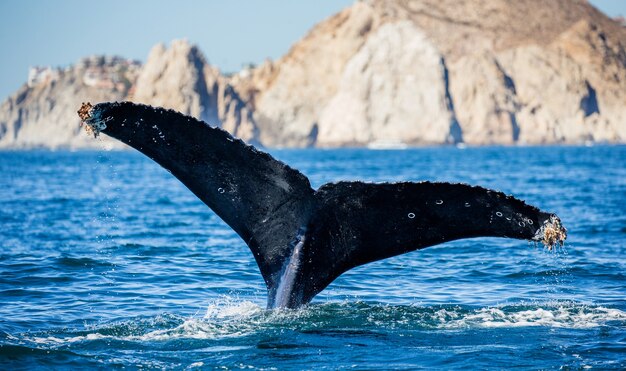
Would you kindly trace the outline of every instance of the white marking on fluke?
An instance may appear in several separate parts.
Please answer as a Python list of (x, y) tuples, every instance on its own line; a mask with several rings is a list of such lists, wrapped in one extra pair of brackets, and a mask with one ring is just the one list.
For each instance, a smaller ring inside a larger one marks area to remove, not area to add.
[(274, 308), (280, 308), (287, 307), (291, 295), (293, 291), (296, 276), (299, 270), (302, 250), (305, 241), (305, 237), (303, 234), (298, 236), (298, 242), (295, 246), (289, 259), (287, 264), (284, 269), (279, 282), (276, 292), (276, 296), (274, 302)]

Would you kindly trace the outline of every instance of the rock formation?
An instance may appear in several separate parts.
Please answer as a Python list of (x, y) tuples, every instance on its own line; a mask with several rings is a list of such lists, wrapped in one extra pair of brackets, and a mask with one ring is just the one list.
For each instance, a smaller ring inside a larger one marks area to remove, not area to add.
[(168, 50), (162, 43), (153, 48), (137, 80), (134, 93), (128, 99), (137, 102), (170, 108), (198, 118), (213, 125), (222, 127), (236, 136), (250, 142), (257, 142), (257, 129), (252, 117), (252, 113), (245, 102), (240, 99), (238, 94), (231, 86), (227, 78), (221, 75), (217, 69), (209, 65), (200, 51), (194, 46), (183, 40), (178, 40), (172, 43)]
[(626, 141), (626, 28), (593, 8), (584, 0), (410, 0), (386, 1), (361, 1), (318, 24), (283, 57), (226, 77), (209, 64), (197, 48), (183, 41), (154, 47), (144, 66), (117, 58), (90, 58), (66, 70), (34, 69), (29, 77), (29, 82), (0, 106), (0, 147), (73, 147), (94, 146), (94, 142), (78, 133), (75, 111), (81, 101), (128, 100), (176, 109), (223, 128), (245, 140), (269, 146), (361, 146), (381, 142), (402, 143), (410, 145), (458, 143), (480, 144), (532, 144), (602, 142), (621, 143)]
[(327, 146), (360, 145), (378, 141), (402, 142), (416, 144), (436, 144), (459, 141), (458, 125), (451, 105), (447, 69), (437, 49), (423, 32), (407, 21), (383, 24), (371, 35), (360, 49), (347, 63), (338, 85), (336, 93), (324, 108), (319, 118), (319, 129), (318, 144)]
[[(329, 146), (360, 145), (381, 141), (393, 141), (414, 144), (465, 142), (471, 144), (510, 144), (581, 143), (586, 141), (621, 142), (626, 141), (626, 29), (582, 0), (556, 0), (547, 2), (539, 0), (415, 0), (411, 1), (376, 1), (360, 2), (318, 25), (285, 56), (271, 66), (272, 73), (251, 74), (242, 91), (255, 91), (253, 105), (264, 143), (272, 144)], [(255, 90), (248, 85), (261, 86)]]
[[(97, 147), (104, 145), (89, 138), (79, 126), (80, 121), (76, 115), (75, 110), (84, 100), (101, 101), (121, 100), (126, 96), (137, 75), (139, 68), (139, 63), (117, 58), (109, 58), (95, 56), (82, 59), (77, 65), (66, 69), (32, 68), (28, 84), (23, 85), (19, 90), (2, 103), (0, 107), (0, 148), (74, 148)], [(112, 140), (103, 139), (105, 148), (122, 147), (122, 145)]]

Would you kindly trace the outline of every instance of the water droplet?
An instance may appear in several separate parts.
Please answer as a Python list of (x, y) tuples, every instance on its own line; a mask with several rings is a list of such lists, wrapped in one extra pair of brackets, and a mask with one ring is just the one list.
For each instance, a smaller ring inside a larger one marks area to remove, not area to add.
[(526, 224), (522, 222), (518, 222), (518, 225), (522, 227), (526, 226), (524, 225)]
[(502, 217), (503, 216), (502, 212), (497, 211), (495, 214), (499, 217)]
[(222, 194), (226, 191), (222, 188), (218, 188), (218, 192), (221, 194)]
[(411, 212), (412, 213), (408, 213), (408, 215), (407, 215), (409, 219), (411, 219), (415, 218), (415, 214)]
[(528, 224), (532, 225), (533, 223), (533, 221), (529, 219), (527, 219)]
[(466, 207), (470, 207), (471, 206), (470, 203), (466, 202), (464, 206)]
[(443, 200), (438, 200), (437, 199), (436, 204), (439, 205), (443, 204)]

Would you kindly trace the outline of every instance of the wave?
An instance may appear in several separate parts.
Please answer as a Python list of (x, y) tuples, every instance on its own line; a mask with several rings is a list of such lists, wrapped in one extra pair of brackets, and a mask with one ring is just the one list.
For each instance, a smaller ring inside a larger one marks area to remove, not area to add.
[(19, 335), (20, 340), (42, 345), (52, 346), (79, 342), (108, 341), (153, 342), (187, 339), (219, 339), (251, 336), (275, 331), (364, 333), (384, 330), (389, 331), (452, 330), (508, 328), (539, 326), (557, 328), (584, 329), (613, 324), (620, 326), (626, 325), (626, 312), (618, 309), (566, 301), (535, 303), (522, 303), (511, 305), (477, 308), (449, 305), (436, 306), (394, 305), (360, 302), (348, 302), (316, 304), (296, 310), (267, 310), (252, 302), (228, 297), (211, 302), (203, 317), (187, 318), (170, 313), (148, 318), (138, 318), (95, 326), (79, 331), (54, 331), (36, 334), (30, 333)]
[(106, 261), (94, 259), (87, 257), (62, 256), (56, 259), (56, 265), (61, 268), (77, 268), (81, 269), (88, 268), (102, 267), (106, 268), (115, 266), (111, 263)]

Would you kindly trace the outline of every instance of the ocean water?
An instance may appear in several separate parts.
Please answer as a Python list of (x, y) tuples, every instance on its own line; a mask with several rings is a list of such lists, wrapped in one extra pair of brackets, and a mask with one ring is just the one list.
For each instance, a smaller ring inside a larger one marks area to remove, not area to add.
[(137, 152), (0, 152), (0, 369), (72, 368), (243, 369), (507, 369), (626, 369), (626, 146), (604, 147), (486, 148), (429, 148), (398, 151), (338, 150), (277, 150), (271, 154), (307, 174), (315, 187), (330, 181), (355, 179), (371, 181), (432, 180), (478, 184), (513, 194), (540, 208), (558, 213), (570, 233), (565, 247), (552, 252), (524, 241), (490, 238), (460, 240), (363, 266), (344, 274), (302, 310), (266, 311), (264, 284), (249, 250), (237, 235), (171, 175)]

